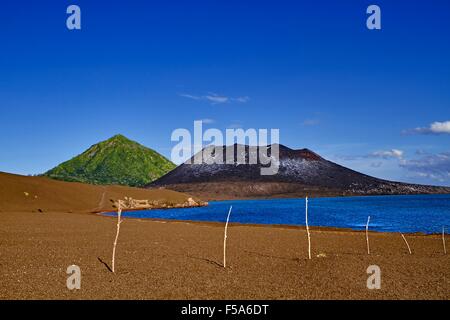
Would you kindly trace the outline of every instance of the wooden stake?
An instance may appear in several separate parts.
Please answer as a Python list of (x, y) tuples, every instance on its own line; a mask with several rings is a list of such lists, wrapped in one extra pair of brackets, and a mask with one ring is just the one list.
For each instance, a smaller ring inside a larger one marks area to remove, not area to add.
[(412, 253), (410, 247), (406, 239), (402, 233), (400, 233), (402, 237), (408, 248), (410, 256)]
[(370, 220), (370, 216), (368, 216), (368, 218), (366, 226), (366, 235), (367, 249), (369, 256), (370, 254), (370, 247), (369, 243), (368, 230)]
[(226, 250), (227, 234), (228, 226), (230, 215), (232, 211), (232, 205), (229, 210), (229, 211), (226, 222), (224, 234), (224, 243), (223, 260), (223, 267), (226, 268)]
[(113, 247), (112, 262), (112, 272), (115, 273), (115, 258), (116, 246), (117, 244), (120, 231), (120, 225), (122, 221), (121, 218), (122, 209), (121, 204), (121, 200), (119, 200), (118, 203), (118, 215), (117, 230), (115, 239)]
[(443, 227), (442, 232), (442, 237), (444, 252), (445, 256), (447, 254), (445, 240), (445, 227)]
[(311, 258), (311, 245), (310, 234), (308, 220), (308, 197), (306, 197), (305, 215), (306, 226), (308, 241), (308, 256), (310, 260)]

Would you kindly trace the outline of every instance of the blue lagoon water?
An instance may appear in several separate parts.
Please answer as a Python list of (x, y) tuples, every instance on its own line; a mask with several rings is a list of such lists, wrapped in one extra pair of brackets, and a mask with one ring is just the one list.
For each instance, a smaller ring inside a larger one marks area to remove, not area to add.
[[(442, 232), (442, 227), (450, 226), (450, 195), (416, 195), (412, 196), (368, 196), (360, 197), (316, 198), (309, 199), (309, 226), (317, 226), (347, 228), (359, 230), (365, 229), (367, 217), (371, 216), (370, 230), (411, 233), (413, 232), (436, 233)], [(123, 213), (123, 217), (142, 218), (148, 218), (201, 221), (225, 222), (229, 207), (233, 206), (230, 222), (257, 224), (305, 225), (305, 199), (271, 199), (269, 200), (247, 200), (213, 201), (206, 207), (159, 210), (151, 210), (128, 212)], [(112, 213), (108, 215), (116, 215)]]

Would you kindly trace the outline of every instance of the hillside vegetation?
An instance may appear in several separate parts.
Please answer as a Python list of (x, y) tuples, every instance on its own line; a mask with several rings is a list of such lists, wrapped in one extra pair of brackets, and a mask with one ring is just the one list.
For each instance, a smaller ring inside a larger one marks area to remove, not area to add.
[(152, 182), (170, 171), (176, 167), (173, 163), (155, 151), (128, 139), (122, 135), (117, 135), (107, 140), (94, 145), (84, 152), (70, 160), (63, 163), (45, 173), (44, 175), (51, 178), (66, 181), (108, 185), (114, 184), (137, 187), (143, 186)]

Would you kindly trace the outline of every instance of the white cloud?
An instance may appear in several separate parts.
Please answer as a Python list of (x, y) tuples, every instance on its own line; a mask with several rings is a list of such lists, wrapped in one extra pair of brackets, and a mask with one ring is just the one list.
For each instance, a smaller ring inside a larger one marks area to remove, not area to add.
[(203, 98), (201, 97), (188, 94), (182, 94), (184, 93), (180, 94), (179, 95), (179, 96), (192, 99), (195, 100), (200, 100)]
[(450, 121), (447, 121), (443, 122), (435, 122), (431, 124), (430, 129), (433, 133), (445, 133), (450, 134)]
[(439, 122), (437, 121), (430, 124), (429, 127), (419, 127), (411, 130), (407, 130), (403, 131), (403, 133), (408, 134), (450, 134), (450, 121)]
[(419, 159), (405, 160), (401, 160), (400, 166), (415, 174), (420, 177), (424, 177), (443, 182), (446, 181), (450, 181), (450, 152), (442, 152), (442, 153), (426, 155), (426, 156)]
[(229, 97), (224, 95), (220, 95), (215, 93), (207, 93), (209, 94), (198, 96), (200, 95), (195, 95), (183, 93), (177, 95), (179, 95), (179, 96), (199, 101), (205, 101), (209, 102), (214, 105), (217, 104), (223, 104), (233, 102), (241, 103), (245, 103), (249, 101), (251, 99), (247, 96), (243, 96), (234, 98), (235, 97)]
[(225, 96), (221, 96), (213, 93), (205, 96), (204, 95), (204, 99), (205, 99), (209, 101), (214, 104), (220, 104), (229, 102), (230, 98)]
[(248, 102), (251, 99), (247, 96), (241, 96), (243, 97), (232, 98), (232, 100), (237, 102), (244, 103)]
[[(415, 153), (416, 158), (408, 159), (403, 151), (398, 149), (392, 149), (388, 150), (382, 150), (362, 155), (356, 155), (340, 156), (337, 158), (346, 161), (352, 161), (352, 163), (361, 164), (364, 169), (368, 165), (375, 170), (381, 167), (383, 168), (382, 172), (386, 172), (386, 166), (398, 166), (408, 171), (410, 177), (423, 178), (441, 182), (447, 185), (450, 183), (450, 151), (437, 153), (436, 154), (425, 152), (421, 150)], [(381, 159), (379, 160), (373, 160), (368, 164), (370, 159)]]
[(385, 159), (392, 158), (402, 159), (404, 152), (401, 150), (396, 149), (392, 149), (390, 150), (382, 151), (378, 151), (374, 152), (369, 155), (370, 156), (377, 158), (381, 158)]
[[(336, 156), (340, 159), (348, 161), (354, 161), (364, 159), (382, 159), (386, 160), (393, 159), (399, 159), (399, 160), (403, 159), (404, 153), (402, 150), (396, 149), (391, 149), (389, 150), (383, 150), (377, 151), (363, 155), (344, 155)], [(378, 161), (377, 164), (379, 163)]]

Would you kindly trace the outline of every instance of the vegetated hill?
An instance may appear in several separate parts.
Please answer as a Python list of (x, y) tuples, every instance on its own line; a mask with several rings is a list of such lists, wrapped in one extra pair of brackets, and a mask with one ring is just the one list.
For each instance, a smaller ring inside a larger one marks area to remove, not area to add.
[(98, 212), (115, 210), (114, 201), (128, 197), (139, 200), (148, 200), (155, 203), (155, 207), (167, 207), (181, 205), (187, 206), (192, 205), (192, 201), (189, 195), (169, 190), (160, 189), (150, 190), (121, 186), (102, 186), (72, 182), (66, 182), (53, 180), (45, 177), (31, 177), (4, 173), (0, 172), (0, 201), (2, 204), (0, 207), (0, 212), (94, 212)]
[(68, 161), (61, 164), (45, 173), (44, 176), (59, 180), (97, 184), (114, 184), (139, 187), (147, 184), (155, 180), (176, 167), (173, 163), (155, 151), (128, 139), (122, 135), (117, 135), (107, 140), (94, 145), (81, 154)]
[(317, 154), (307, 149), (294, 150), (279, 144), (279, 172), (274, 175), (261, 175), (260, 170), (263, 166), (258, 156), (257, 164), (248, 164), (249, 153), (258, 153), (260, 148), (269, 148), (269, 155), (272, 146), (264, 147), (254, 147), (244, 146), (246, 164), (239, 164), (236, 157), (238, 145), (226, 147), (208, 147), (206, 154), (211, 155), (218, 155), (222, 151), (224, 160), (227, 149), (234, 148), (235, 152), (234, 163), (230, 164), (207, 164), (204, 158), (201, 164), (191, 164), (186, 162), (164, 176), (150, 184), (147, 188), (163, 187), (192, 194), (205, 199), (267, 198), (272, 197), (334, 196), (355, 195), (372, 195), (450, 193), (450, 188), (409, 184), (384, 180), (369, 176), (344, 167), (323, 158)]

